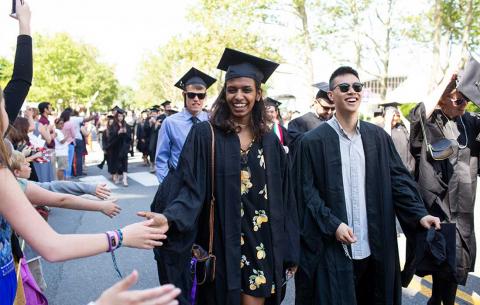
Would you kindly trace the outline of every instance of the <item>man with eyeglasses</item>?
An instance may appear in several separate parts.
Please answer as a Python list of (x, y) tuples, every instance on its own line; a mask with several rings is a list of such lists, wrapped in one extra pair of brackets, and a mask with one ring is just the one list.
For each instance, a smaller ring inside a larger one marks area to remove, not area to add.
[(414, 181), (403, 164), (390, 137), (378, 126), (359, 120), (359, 109), (362, 99), (363, 86), (356, 71), (350, 67), (339, 67), (330, 77), (328, 97), (335, 103), (336, 113), (330, 120), (304, 135), (300, 141), (294, 164), (296, 178), (295, 183), (301, 235), (301, 252), (300, 265), (296, 275), (296, 304), (362, 305), (379, 304), (401, 304), (400, 266), (398, 253), (395, 220), (396, 215), (405, 231), (414, 232), (420, 227), (429, 228), (433, 226), (440, 228), (439, 218), (428, 215)]
[(208, 120), (208, 114), (202, 110), (203, 108), (207, 89), (217, 80), (195, 68), (191, 68), (175, 85), (179, 89), (183, 90), (182, 94), (184, 99), (184, 109), (180, 112), (166, 117), (161, 126), (158, 136), (158, 140), (155, 159), (156, 175), (161, 184), (169, 171), (175, 169), (184, 144), (191, 127), (199, 122)]
[(317, 127), (324, 122), (328, 120), (332, 117), (335, 110), (335, 106), (326, 93), (329, 91), (328, 84), (329, 83), (323, 82), (316, 84), (313, 86), (319, 89), (317, 93), (314, 101), (312, 107), (312, 111), (305, 114), (291, 121), (288, 125), (288, 133), (291, 139), (290, 151), (292, 149), (294, 144), (299, 138), (304, 133)]
[[(462, 77), (454, 75), (450, 78), (446, 77), (444, 82), (424, 103), (420, 103), (410, 112), (411, 130), (411, 151), (417, 163), (415, 175), (425, 206), (430, 213), (440, 218), (443, 223), (456, 223), (456, 260), (454, 270), (432, 271), (432, 295), (428, 302), (429, 305), (455, 305), (455, 298), (458, 284), (465, 286), (469, 272), (474, 272), (476, 252), (476, 246), (474, 226), (474, 208), (477, 185), (478, 161), (480, 150), (479, 136), (480, 130), (480, 120), (479, 115), (465, 111), (469, 100), (480, 106), (480, 89), (478, 83), (480, 76), (480, 65), (473, 57), (467, 65)], [(439, 146), (440, 141), (449, 145)], [(407, 266), (411, 263), (407, 260)]]

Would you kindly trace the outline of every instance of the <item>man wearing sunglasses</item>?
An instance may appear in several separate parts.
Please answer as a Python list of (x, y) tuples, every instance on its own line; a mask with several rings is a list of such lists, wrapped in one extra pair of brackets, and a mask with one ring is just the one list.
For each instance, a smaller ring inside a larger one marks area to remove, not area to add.
[(400, 266), (398, 257), (395, 215), (399, 220), (405, 232), (414, 232), (420, 227), (441, 226), (438, 218), (428, 215), (414, 181), (400, 159), (391, 139), (381, 127), (359, 120), (359, 109), (362, 99), (363, 86), (356, 71), (350, 67), (340, 67), (331, 75), (328, 95), (335, 105), (335, 114), (330, 120), (304, 135), (300, 141), (294, 164), (297, 202), (302, 236), (300, 266), (296, 276), (296, 304), (364, 305), (371, 304), (401, 304)]
[(335, 106), (329, 98), (327, 93), (329, 90), (328, 83), (324, 82), (320, 82), (322, 83), (315, 84), (314, 87), (319, 88), (312, 106), (312, 111), (305, 114), (291, 121), (288, 125), (288, 133), (291, 139), (289, 147), (291, 152), (292, 151), (294, 144), (299, 138), (299, 136), (303, 135), (304, 133), (317, 127), (324, 122), (328, 121), (332, 117), (335, 110)]
[[(443, 223), (456, 223), (456, 270), (442, 272), (436, 271), (432, 273), (432, 295), (428, 303), (430, 305), (455, 305), (455, 298), (458, 284), (465, 285), (469, 273), (474, 271), (476, 252), (476, 244), (474, 230), (474, 208), (477, 182), (478, 162), (480, 151), (479, 137), (480, 129), (480, 118), (475, 114), (464, 111), (469, 100), (480, 106), (480, 65), (473, 57), (467, 65), (462, 77), (454, 75), (444, 81), (429, 99), (415, 107), (410, 114), (411, 128), (411, 151), (416, 160), (416, 169), (415, 176), (426, 207), (431, 214), (439, 217)], [(438, 143), (450, 143), (446, 146), (439, 146)]]
[(208, 114), (202, 110), (206, 97), (206, 90), (217, 80), (195, 68), (191, 68), (175, 85), (179, 89), (183, 90), (182, 94), (184, 99), (184, 108), (181, 112), (168, 116), (162, 123), (158, 136), (158, 140), (155, 159), (156, 175), (161, 184), (170, 171), (176, 168), (179, 157), (188, 134), (193, 125), (203, 121), (208, 120)]

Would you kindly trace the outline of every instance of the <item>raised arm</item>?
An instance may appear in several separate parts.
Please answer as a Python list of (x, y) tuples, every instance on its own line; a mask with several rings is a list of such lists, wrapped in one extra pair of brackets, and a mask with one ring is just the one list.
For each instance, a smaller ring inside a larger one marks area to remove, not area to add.
[(17, 39), (17, 44), (14, 64), (12, 77), (4, 90), (6, 109), (10, 123), (13, 123), (19, 112), (29, 91), (31, 85), (33, 74), (32, 43), (32, 39), (30, 35), (30, 8), (26, 2), (17, 1), (16, 11), (19, 24), (19, 35)]

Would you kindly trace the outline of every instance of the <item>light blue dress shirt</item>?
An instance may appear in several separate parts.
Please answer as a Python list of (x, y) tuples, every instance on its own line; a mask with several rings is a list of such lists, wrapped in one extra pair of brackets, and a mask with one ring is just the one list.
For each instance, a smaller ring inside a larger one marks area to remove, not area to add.
[(352, 254), (352, 258), (358, 260), (369, 257), (371, 253), (369, 243), (368, 224), (366, 206), (365, 181), (365, 158), (362, 139), (360, 132), (360, 121), (358, 121), (355, 133), (351, 138), (344, 130), (334, 115), (327, 123), (336, 131), (339, 137), (342, 168), (342, 176), (346, 209), (348, 221), (348, 225), (352, 228), (354, 233), (357, 238), (357, 242), (351, 244)]
[[(156, 150), (155, 164), (156, 168), (156, 175), (160, 183), (161, 183), (168, 173), (170, 168), (176, 168), (181, 151), (192, 126), (193, 126), (192, 115), (184, 108), (181, 112), (168, 116), (162, 123), (158, 136), (158, 140)], [(208, 113), (201, 111), (196, 117), (201, 121), (208, 121)]]

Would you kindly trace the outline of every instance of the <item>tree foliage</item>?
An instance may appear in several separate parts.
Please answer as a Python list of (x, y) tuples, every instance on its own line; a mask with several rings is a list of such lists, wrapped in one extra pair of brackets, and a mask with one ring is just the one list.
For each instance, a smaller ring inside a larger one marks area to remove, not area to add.
[[(52, 36), (34, 35), (34, 77), (32, 87), (29, 94), (28, 99), (35, 102), (48, 101), (52, 103), (57, 107), (62, 107), (89, 104), (95, 109), (102, 110), (108, 109), (116, 98), (118, 93), (118, 83), (112, 67), (99, 61), (99, 53), (93, 46), (80, 42), (74, 41), (68, 34), (60, 33)], [(98, 96), (93, 102), (92, 98), (98, 90)]]
[[(267, 16), (266, 11), (272, 0), (252, 0), (240, 1), (224, 0), (220, 1), (200, 0), (195, 9), (191, 10), (187, 18), (192, 21), (192, 31), (171, 39), (155, 52), (147, 55), (140, 68), (139, 74), (139, 89), (136, 95), (136, 100), (140, 103), (146, 105), (157, 104), (167, 99), (171, 100), (180, 106), (182, 102), (181, 91), (173, 86), (183, 75), (189, 69), (194, 66), (220, 80), (223, 78), (220, 70), (215, 69), (225, 47), (229, 47), (277, 61), (281, 60), (280, 56), (273, 43), (262, 31), (263, 23)], [(224, 84), (219, 80), (208, 92), (212, 100), (218, 93)]]

